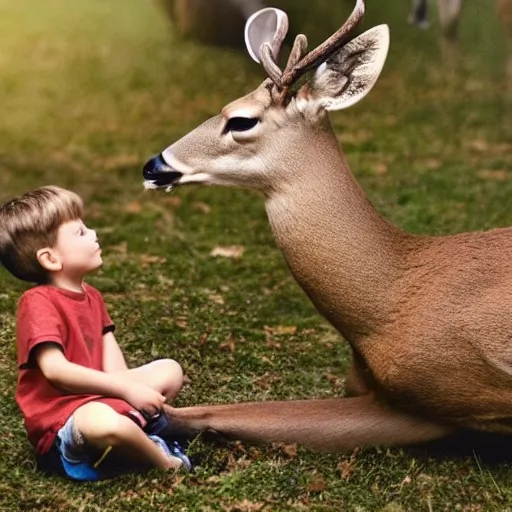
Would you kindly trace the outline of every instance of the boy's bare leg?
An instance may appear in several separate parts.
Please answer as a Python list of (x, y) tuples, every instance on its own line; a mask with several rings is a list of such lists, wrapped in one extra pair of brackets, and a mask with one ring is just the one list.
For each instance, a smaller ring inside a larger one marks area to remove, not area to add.
[(141, 428), (128, 418), (119, 414), (107, 405), (99, 402), (90, 402), (76, 409), (74, 416), (75, 426), (83, 436), (86, 443), (102, 451), (110, 446), (123, 457), (157, 468), (166, 469), (177, 469), (182, 465), (182, 461), (176, 457), (169, 457), (150, 439), (146, 435)]
[(137, 368), (127, 370), (126, 372), (118, 372), (121, 374), (128, 374), (129, 378), (141, 383), (145, 384), (164, 395), (167, 401), (172, 401), (179, 392), (183, 384), (183, 371), (179, 363), (171, 359), (160, 359)]

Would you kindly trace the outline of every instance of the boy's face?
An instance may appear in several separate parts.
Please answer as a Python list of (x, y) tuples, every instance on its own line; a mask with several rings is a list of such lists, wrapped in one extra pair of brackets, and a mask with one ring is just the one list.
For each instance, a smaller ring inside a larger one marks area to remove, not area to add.
[(71, 277), (80, 277), (102, 266), (101, 250), (95, 231), (86, 227), (81, 219), (76, 219), (65, 223), (60, 226), (57, 235), (57, 242), (54, 248), (55, 254), (62, 266), (62, 272)]

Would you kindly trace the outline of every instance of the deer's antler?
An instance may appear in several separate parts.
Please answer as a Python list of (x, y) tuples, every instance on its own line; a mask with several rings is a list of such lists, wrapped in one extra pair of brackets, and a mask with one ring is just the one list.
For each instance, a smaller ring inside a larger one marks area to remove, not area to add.
[(325, 61), (340, 48), (345, 44), (347, 36), (363, 19), (365, 12), (365, 7), (364, 0), (357, 0), (355, 8), (343, 26), (325, 41), (290, 68), (286, 68), (281, 79), (281, 87), (288, 87), (294, 83), (298, 78), (309, 70), (315, 68), (321, 63)]
[(282, 76), (282, 72), (277, 64), (274, 59), (271, 47), (269, 43), (264, 43), (260, 49), (260, 56), (262, 65), (265, 70), (267, 74), (276, 85), (280, 87)]
[(285, 69), (288, 69), (296, 65), (307, 53), (307, 48), (308, 42), (306, 36), (302, 34), (297, 35), (293, 46), (291, 51), (289, 55), (288, 61)]
[(264, 43), (261, 48), (261, 62), (268, 75), (280, 90), (288, 88), (296, 82), (300, 76), (324, 62), (340, 48), (345, 44), (348, 35), (363, 19), (365, 12), (365, 5), (364, 0), (356, 0), (356, 4), (353, 11), (341, 28), (320, 45), (312, 51), (306, 54), (307, 48), (307, 40), (305, 36), (301, 34), (297, 36), (284, 72), (281, 71), (274, 58), (269, 43)]

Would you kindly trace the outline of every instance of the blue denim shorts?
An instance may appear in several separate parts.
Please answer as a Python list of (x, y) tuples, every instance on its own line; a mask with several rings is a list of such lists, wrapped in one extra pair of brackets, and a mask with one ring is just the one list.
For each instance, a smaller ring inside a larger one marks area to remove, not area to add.
[(64, 471), (69, 478), (76, 480), (97, 480), (101, 478), (100, 474), (97, 469), (112, 447), (109, 447), (102, 453), (93, 452), (87, 449), (83, 436), (75, 426), (74, 415), (71, 415), (62, 428), (58, 431), (55, 443)]

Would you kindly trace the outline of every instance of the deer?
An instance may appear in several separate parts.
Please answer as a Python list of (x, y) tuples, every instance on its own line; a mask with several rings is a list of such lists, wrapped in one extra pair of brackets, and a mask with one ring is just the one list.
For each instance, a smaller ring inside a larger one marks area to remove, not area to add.
[[(447, 41), (454, 41), (457, 36), (457, 31), (461, 13), (464, 4), (464, 0), (437, 0), (437, 6), (439, 21), (443, 38)], [(429, 27), (428, 16), (428, 0), (412, 0), (410, 12), (408, 18), (409, 24), (415, 24), (420, 28), (425, 29)]]
[[(441, 30), (442, 44), (445, 52), (454, 52), (457, 41), (459, 24), (464, 5), (464, 0), (437, 0), (437, 7), (439, 22)], [(512, 79), (512, 0), (495, 0), (495, 12), (503, 28), (509, 55), (507, 67), (508, 76)], [(408, 22), (417, 26), (422, 29), (426, 29), (429, 27), (428, 14), (428, 0), (411, 0), (410, 11), (408, 17)]]
[(262, 65), (268, 76), (253, 92), (226, 105), (220, 112), (146, 162), (143, 168), (144, 186), (148, 190), (167, 189), (194, 184), (236, 187), (258, 191), (264, 198), (267, 216), (276, 241), (294, 278), (322, 316), (334, 326), (351, 348), (352, 358), (346, 381), (346, 395), (327, 398), (198, 405), (176, 408), (165, 404), (163, 411), (174, 431), (192, 437), (206, 432), (230, 440), (257, 443), (295, 443), (315, 451), (342, 452), (365, 446), (408, 446), (440, 439), (462, 428), (512, 434), (512, 227), (434, 237), (405, 232), (385, 219), (370, 202), (351, 171), (329, 122), (329, 112), (347, 108), (359, 102), (373, 87), (384, 66), (390, 42), (388, 25), (378, 25), (350, 40), (350, 33), (362, 20), (365, 10), (364, 0), (357, 0), (354, 9), (340, 29), (309, 53), (305, 34), (297, 35), (283, 70), (278, 64), (279, 49), (287, 31), (287, 16), (283, 11), (269, 8), (251, 15), (244, 30), (249, 55)]
[[(441, 30), (441, 46), (444, 56), (450, 61), (458, 55), (458, 28), (464, 4), (464, 0), (437, 0), (437, 4), (439, 19)], [(512, 0), (495, 0), (494, 10), (501, 25), (505, 39), (505, 44), (507, 48), (507, 61), (505, 71), (507, 79), (508, 89), (512, 89)], [(428, 18), (428, 4), (427, 0), (412, 0), (410, 13), (408, 19), (409, 23), (417, 25), (420, 29), (425, 29), (429, 27)]]

